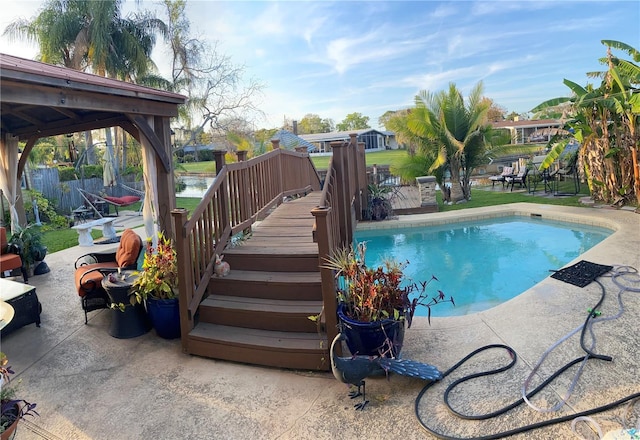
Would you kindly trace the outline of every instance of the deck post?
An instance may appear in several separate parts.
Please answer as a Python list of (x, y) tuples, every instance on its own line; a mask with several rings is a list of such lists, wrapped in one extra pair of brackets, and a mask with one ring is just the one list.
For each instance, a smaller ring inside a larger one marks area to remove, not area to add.
[[(277, 191), (280, 195), (284, 192), (283, 179), (283, 175), (282, 156), (280, 153), (277, 158), (277, 165), (275, 170), (277, 181), (278, 186)], [(272, 142), (273, 150), (279, 150), (281, 153), (280, 140), (278, 139), (272, 139), (271, 142)], [(278, 206), (281, 202), (277, 203)]]
[(225, 157), (226, 151), (220, 150), (215, 150), (213, 151), (216, 168), (216, 175), (218, 175), (221, 171), (225, 164)]
[(187, 221), (188, 211), (183, 208), (172, 209), (171, 214), (173, 221), (173, 229), (175, 233), (175, 246), (177, 257), (179, 288), (179, 311), (182, 349), (186, 354), (187, 348), (188, 334), (194, 327), (194, 317), (189, 314), (189, 305), (194, 295), (193, 271), (190, 266), (191, 262), (188, 239), (185, 234), (184, 226)]
[[(330, 247), (333, 242), (332, 233), (328, 223), (328, 215), (332, 208), (330, 207), (317, 207), (310, 210), (315, 219), (318, 247), (319, 265), (321, 277), (323, 308), (325, 316), (325, 330), (327, 335), (328, 343), (331, 343), (338, 333), (337, 304), (335, 278), (332, 270), (324, 266), (326, 259), (330, 257)], [(338, 354), (342, 354), (341, 346), (339, 344), (338, 349)]]
[[(251, 204), (248, 193), (250, 186), (248, 167), (247, 169), (245, 165), (240, 171), (241, 175), (240, 179), (241, 185), (239, 195), (240, 200), (239, 202), (241, 219), (245, 220), (251, 217)], [(244, 150), (240, 150), (236, 152), (239, 163), (240, 162), (246, 162), (248, 151)], [(250, 227), (245, 228), (243, 232), (247, 234), (251, 233), (251, 225)]]
[(335, 141), (330, 143), (333, 153), (333, 159), (332, 161), (335, 173), (335, 178), (337, 193), (337, 203), (333, 204), (333, 209), (338, 209), (338, 222), (340, 234), (339, 242), (342, 247), (350, 243), (352, 229), (351, 228), (351, 212), (350, 203), (351, 197), (349, 193), (348, 161), (346, 156), (348, 144), (342, 141)]
[(357, 144), (357, 170), (358, 192), (355, 196), (360, 199), (360, 209), (358, 213), (358, 220), (365, 218), (365, 212), (368, 207), (368, 199), (369, 195), (368, 192), (365, 147), (364, 141)]

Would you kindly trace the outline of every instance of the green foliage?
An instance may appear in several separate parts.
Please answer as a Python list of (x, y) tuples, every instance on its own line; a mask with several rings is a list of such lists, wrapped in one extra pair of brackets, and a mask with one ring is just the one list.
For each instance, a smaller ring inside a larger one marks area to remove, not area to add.
[(539, 112), (561, 104), (570, 104), (573, 117), (565, 123), (564, 134), (555, 137), (550, 141), (551, 153), (542, 165), (546, 166), (554, 160), (562, 146), (561, 141), (566, 142), (567, 138), (573, 137), (581, 143), (578, 162), (584, 165), (588, 183), (592, 191), (594, 199), (617, 204), (630, 203), (635, 193), (636, 204), (640, 204), (640, 176), (633, 171), (638, 168), (637, 152), (640, 141), (640, 95), (638, 87), (640, 83), (640, 67), (632, 61), (620, 59), (612, 54), (611, 48), (626, 51), (636, 63), (640, 56), (637, 50), (626, 44), (617, 41), (603, 40), (603, 44), (608, 46), (607, 57), (599, 60), (609, 68), (602, 72), (588, 72), (590, 78), (601, 78), (601, 83), (597, 87), (589, 83), (583, 86), (567, 79), (562, 82), (572, 91), (572, 97), (564, 97), (548, 100), (535, 107), (532, 111)]
[(131, 304), (140, 303), (150, 297), (161, 299), (172, 299), (178, 297), (178, 279), (177, 256), (170, 239), (165, 237), (162, 232), (158, 232), (158, 239), (157, 248), (153, 249), (151, 238), (147, 240), (142, 270), (135, 281), (131, 290)]
[[(39, 192), (35, 190), (29, 190), (28, 194), (31, 199), (36, 201), (40, 218), (43, 223), (47, 223), (43, 227), (43, 231), (51, 229), (55, 229), (68, 227), (68, 221), (66, 217), (57, 213), (55, 207), (55, 203), (45, 197)], [(35, 217), (35, 213), (33, 213), (34, 219)]]
[(370, 128), (369, 123), (369, 116), (363, 116), (361, 113), (356, 112), (349, 114), (342, 121), (336, 125), (336, 131), (346, 131), (364, 129)]
[[(408, 113), (390, 121), (396, 131), (411, 144), (415, 146), (415, 154), (422, 157), (418, 159), (411, 158), (404, 161), (404, 167), (400, 166), (396, 168), (405, 179), (412, 179), (421, 175), (435, 175), (439, 185), (444, 188), (444, 177), (447, 172), (451, 175), (451, 200), (456, 202), (463, 198), (468, 199), (470, 192), (470, 177), (475, 167), (485, 163), (488, 148), (496, 141), (486, 117), (491, 101), (482, 97), (482, 82), (474, 87), (466, 101), (454, 83), (449, 84), (449, 89), (435, 93), (421, 91), (415, 98), (415, 106)], [(417, 165), (423, 164), (430, 161), (429, 168), (420, 170)], [(420, 174), (410, 175), (416, 171)]]
[(19, 227), (8, 239), (9, 244), (17, 246), (20, 250), (20, 254), (24, 264), (27, 269), (31, 267), (35, 261), (42, 261), (48, 249), (42, 244), (42, 234), (41, 227), (34, 224), (30, 224), (23, 228)]
[(76, 171), (74, 167), (58, 167), (58, 171), (59, 181), (62, 182), (70, 181), (74, 180), (78, 180), (79, 176), (76, 175)]
[(214, 159), (214, 154), (212, 150), (206, 149), (202, 149), (198, 151), (198, 157), (199, 161), (213, 161)]
[(298, 123), (298, 130), (299, 134), (327, 133), (334, 131), (334, 123), (332, 119), (328, 118), (322, 119), (319, 115), (315, 114), (306, 114)]

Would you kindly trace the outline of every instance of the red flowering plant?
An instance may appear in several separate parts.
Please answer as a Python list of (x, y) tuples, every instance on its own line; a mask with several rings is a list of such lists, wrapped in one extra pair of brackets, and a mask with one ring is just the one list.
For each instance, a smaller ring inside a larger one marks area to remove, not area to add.
[(133, 282), (131, 301), (133, 305), (136, 302), (140, 302), (150, 296), (159, 299), (172, 299), (178, 297), (178, 280), (177, 257), (175, 250), (170, 239), (165, 237), (163, 233), (159, 231), (158, 236), (157, 248), (153, 248), (152, 240), (148, 238), (146, 243), (145, 254), (141, 272), (137, 272), (138, 278)]
[(351, 246), (340, 249), (330, 258), (326, 260), (325, 267), (335, 271), (338, 282), (338, 301), (344, 305), (344, 311), (346, 316), (354, 320), (362, 322), (374, 322), (388, 319), (405, 320), (410, 328), (417, 306), (423, 306), (428, 308), (427, 318), (430, 324), (431, 312), (431, 307), (444, 302), (450, 302), (455, 305), (453, 297), (446, 298), (445, 294), (438, 289), (436, 296), (430, 297), (427, 293), (427, 287), (434, 281), (438, 281), (434, 275), (428, 281), (416, 283), (405, 278), (404, 270), (410, 262), (400, 262), (390, 259), (376, 268), (367, 267), (365, 263), (366, 243), (360, 242), (355, 249)]

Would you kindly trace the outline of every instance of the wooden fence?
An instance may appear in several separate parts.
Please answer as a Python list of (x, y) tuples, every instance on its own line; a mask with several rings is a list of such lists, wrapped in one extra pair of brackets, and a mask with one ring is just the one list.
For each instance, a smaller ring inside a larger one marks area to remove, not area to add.
[[(69, 214), (76, 208), (84, 204), (84, 200), (77, 189), (80, 188), (95, 194), (102, 194), (119, 197), (126, 195), (133, 195), (125, 189), (119, 186), (104, 188), (102, 178), (88, 178), (76, 180), (60, 182), (57, 168), (37, 168), (29, 170), (27, 178), (29, 183), (29, 187), (38, 191), (46, 198), (52, 201), (60, 214)], [(143, 182), (136, 182), (126, 176), (120, 176), (120, 180), (126, 185), (137, 190), (144, 191)]]
[(215, 152), (217, 176), (200, 203), (188, 220), (186, 209), (177, 209), (172, 212), (176, 237), (176, 248), (178, 259), (181, 333), (186, 336), (193, 328), (195, 314), (212, 277), (216, 254), (221, 254), (232, 235), (249, 228), (257, 220), (272, 208), (282, 203), (285, 196), (301, 194), (320, 189), (320, 180), (316, 170), (307, 154), (279, 149), (275, 141), (273, 151), (247, 161), (245, 152), (239, 152), (237, 164), (224, 164), (224, 152)]

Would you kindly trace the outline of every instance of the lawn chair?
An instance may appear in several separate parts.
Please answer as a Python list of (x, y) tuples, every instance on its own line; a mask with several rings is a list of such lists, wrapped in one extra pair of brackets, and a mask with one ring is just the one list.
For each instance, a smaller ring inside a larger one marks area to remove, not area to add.
[(507, 185), (511, 185), (511, 191), (513, 191), (514, 186), (516, 183), (520, 185), (520, 188), (527, 188), (526, 180), (528, 173), (528, 168), (522, 166), (517, 175), (506, 176), (505, 179)]
[(116, 216), (119, 216), (118, 208), (121, 207), (129, 206), (141, 200), (141, 197), (137, 196), (124, 196), (120, 197), (104, 196), (94, 194), (80, 188), (78, 190), (83, 198), (99, 217), (103, 218), (101, 211), (96, 205), (100, 202), (114, 206), (116, 214)]
[(503, 169), (502, 173), (499, 175), (495, 175), (488, 178), (492, 181), (492, 188), (494, 187), (496, 182), (502, 182), (503, 187), (503, 189), (505, 184), (507, 176), (511, 176), (513, 173), (513, 167), (504, 166)]

